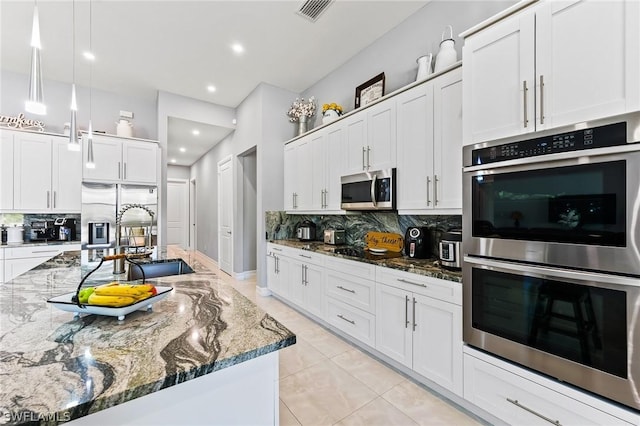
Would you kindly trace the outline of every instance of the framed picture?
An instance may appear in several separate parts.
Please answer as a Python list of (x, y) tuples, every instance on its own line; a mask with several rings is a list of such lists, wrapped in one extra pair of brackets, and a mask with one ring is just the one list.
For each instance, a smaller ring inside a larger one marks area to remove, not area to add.
[(384, 95), (385, 81), (385, 74), (383, 72), (357, 87), (355, 93), (355, 109), (359, 108), (360, 106), (364, 106), (380, 98)]

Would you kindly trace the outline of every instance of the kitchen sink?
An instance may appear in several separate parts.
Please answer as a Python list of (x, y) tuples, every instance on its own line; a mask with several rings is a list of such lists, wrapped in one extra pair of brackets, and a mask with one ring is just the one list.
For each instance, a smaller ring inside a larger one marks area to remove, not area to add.
[[(158, 260), (147, 262), (136, 262), (144, 271), (145, 278), (149, 278), (194, 273), (194, 270), (183, 260), (179, 258), (175, 259)], [(127, 280), (133, 280), (142, 279), (142, 272), (140, 268), (130, 263), (129, 262)]]

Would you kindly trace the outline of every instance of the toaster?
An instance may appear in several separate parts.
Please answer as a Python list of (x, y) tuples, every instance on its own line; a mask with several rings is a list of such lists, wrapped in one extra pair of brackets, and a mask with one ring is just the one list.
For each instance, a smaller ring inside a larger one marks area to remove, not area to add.
[(324, 230), (324, 243), (327, 244), (336, 245), (345, 244), (345, 230), (326, 229), (328, 230)]

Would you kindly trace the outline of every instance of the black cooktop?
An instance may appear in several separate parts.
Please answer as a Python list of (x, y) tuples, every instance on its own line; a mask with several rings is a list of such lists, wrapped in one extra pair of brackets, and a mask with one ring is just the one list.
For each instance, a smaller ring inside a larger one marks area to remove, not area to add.
[(341, 255), (365, 259), (378, 260), (402, 257), (402, 252), (397, 252), (388, 251), (381, 253), (375, 253), (363, 248), (353, 247), (340, 247), (334, 249), (333, 252)]

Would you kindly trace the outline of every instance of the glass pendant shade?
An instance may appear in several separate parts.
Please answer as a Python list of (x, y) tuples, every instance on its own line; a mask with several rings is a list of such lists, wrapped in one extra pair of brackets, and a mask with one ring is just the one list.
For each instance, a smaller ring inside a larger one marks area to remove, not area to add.
[(78, 138), (77, 117), (77, 110), (76, 91), (75, 84), (72, 84), (72, 91), (71, 110), (70, 131), (68, 149), (71, 151), (80, 151), (80, 143)]
[(94, 155), (93, 150), (93, 138), (92, 123), (93, 122), (89, 121), (89, 127), (87, 139), (88, 144), (87, 145), (87, 157), (86, 168), (91, 169), (95, 169)]
[(34, 8), (33, 22), (31, 44), (32, 51), (31, 60), (31, 65), (29, 85), (29, 95), (28, 99), (25, 103), (25, 110), (33, 114), (44, 115), (46, 114), (46, 107), (43, 102), (42, 76), (41, 67), (40, 49), (41, 49), (38, 13), (37, 4)]

